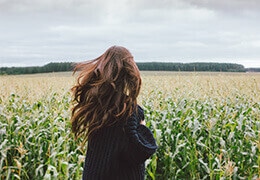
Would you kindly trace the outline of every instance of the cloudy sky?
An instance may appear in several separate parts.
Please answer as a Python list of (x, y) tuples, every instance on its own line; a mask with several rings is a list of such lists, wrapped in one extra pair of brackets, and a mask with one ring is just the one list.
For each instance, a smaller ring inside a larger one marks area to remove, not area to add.
[(50, 62), (81, 61), (94, 58), (100, 55), (109, 47), (113, 45), (121, 45), (127, 47), (133, 54), (137, 62), (155, 61), (172, 62), (225, 62), (242, 64), (246, 67), (260, 67), (260, 0), (254, 0), (133, 0), (0, 0), (0, 66), (26, 66), (43, 65)]

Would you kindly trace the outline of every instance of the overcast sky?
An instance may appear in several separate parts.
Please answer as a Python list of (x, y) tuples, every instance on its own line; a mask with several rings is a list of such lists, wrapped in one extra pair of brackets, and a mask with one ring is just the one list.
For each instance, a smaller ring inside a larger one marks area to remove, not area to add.
[(137, 62), (153, 61), (174, 62), (222, 62), (242, 64), (246, 67), (260, 67), (260, 0), (254, 0), (133, 0), (0, 0), (0, 66), (26, 66), (43, 65), (50, 62), (81, 61), (98, 57), (109, 47), (113, 45), (122, 45), (129, 49)]

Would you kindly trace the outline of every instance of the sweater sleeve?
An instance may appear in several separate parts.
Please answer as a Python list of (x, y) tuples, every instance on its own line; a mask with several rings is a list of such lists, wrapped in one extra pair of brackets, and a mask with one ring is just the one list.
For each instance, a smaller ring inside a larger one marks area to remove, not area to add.
[(144, 115), (143, 110), (139, 105), (138, 107), (138, 113), (133, 113), (131, 117), (128, 119), (126, 127), (126, 132), (129, 138), (129, 142), (127, 150), (128, 154), (125, 154), (125, 159), (127, 159), (130, 163), (134, 164), (138, 163), (142, 163), (147, 159), (153, 154), (154, 154), (157, 148), (157, 146), (155, 140), (151, 131), (145, 126), (140, 124), (140, 121), (144, 119)]

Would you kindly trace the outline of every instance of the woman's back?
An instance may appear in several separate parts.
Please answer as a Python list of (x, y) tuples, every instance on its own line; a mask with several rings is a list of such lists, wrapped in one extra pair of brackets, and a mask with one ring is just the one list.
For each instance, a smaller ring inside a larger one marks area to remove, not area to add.
[(144, 166), (144, 161), (154, 153), (157, 147), (154, 139), (149, 129), (143, 125), (140, 124), (141, 118), (143, 115), (143, 111), (141, 107), (138, 107), (138, 116), (135, 112), (128, 120), (128, 123), (124, 126), (120, 125), (114, 126), (100, 130), (88, 143), (88, 149), (85, 162), (84, 172), (83, 179), (109, 179), (140, 180), (144, 179), (144, 175), (145, 171)]

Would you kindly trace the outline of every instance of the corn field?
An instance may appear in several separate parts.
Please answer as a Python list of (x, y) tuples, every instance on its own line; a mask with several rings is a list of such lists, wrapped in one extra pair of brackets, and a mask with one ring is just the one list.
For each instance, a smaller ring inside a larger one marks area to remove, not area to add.
[[(146, 124), (153, 132), (159, 147), (156, 153), (146, 161), (146, 179), (150, 180), (199, 179), (221, 180), (228, 179), (248, 179), (259, 180), (260, 174), (260, 73), (222, 73), (142, 72), (143, 83), (138, 102), (144, 108)], [(0, 76), (0, 180), (19, 179), (23, 180), (52, 179), (81, 179), (85, 154), (87, 147), (81, 146), (80, 141), (76, 141), (70, 130), (70, 118), (71, 98), (70, 89), (75, 80), (70, 73), (52, 73), (48, 74), (9, 76)]]

